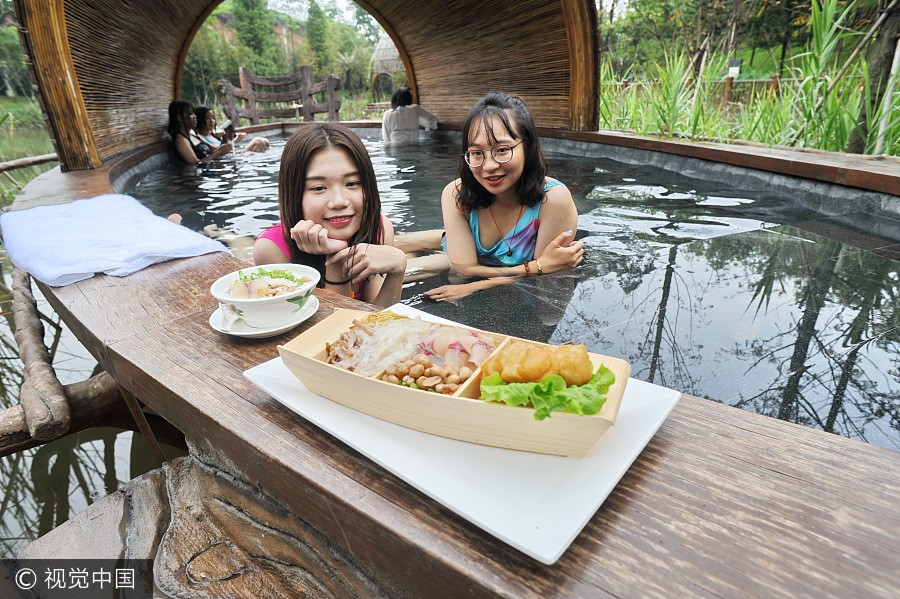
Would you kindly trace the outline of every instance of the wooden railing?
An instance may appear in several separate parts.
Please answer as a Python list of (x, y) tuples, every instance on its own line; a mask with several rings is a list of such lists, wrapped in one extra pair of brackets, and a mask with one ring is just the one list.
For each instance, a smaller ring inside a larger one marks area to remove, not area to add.
[(20, 158), (4, 162), (0, 162), (0, 172), (5, 172), (27, 167), (34, 166), (58, 160), (57, 154), (51, 153), (52, 154), (47, 154)]
[[(304, 121), (312, 121), (317, 113), (327, 113), (329, 120), (337, 120), (341, 104), (335, 93), (340, 87), (341, 79), (330, 74), (323, 83), (312, 82), (312, 71), (310, 66), (306, 65), (291, 75), (267, 77), (256, 75), (245, 67), (240, 67), (240, 87), (236, 87), (228, 80), (220, 80), (218, 89), (223, 101), (225, 114), (236, 127), (240, 126), (240, 118), (249, 119), (253, 125), (260, 125), (262, 119), (294, 119), (301, 115)], [(244, 101), (244, 108), (238, 108), (235, 102), (236, 98)], [(318, 94), (324, 94), (324, 102), (317, 102), (314, 97)], [(280, 105), (280, 107), (261, 108), (259, 104)]]

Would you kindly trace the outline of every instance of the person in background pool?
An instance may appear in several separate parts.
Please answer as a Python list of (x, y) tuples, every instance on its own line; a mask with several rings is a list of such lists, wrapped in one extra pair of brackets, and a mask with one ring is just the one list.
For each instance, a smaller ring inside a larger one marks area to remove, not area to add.
[[(199, 105), (194, 108), (197, 124), (195, 129), (196, 137), (209, 145), (213, 148), (219, 147), (222, 143), (229, 142), (240, 142), (244, 137), (244, 132), (237, 133), (234, 138), (226, 138), (226, 134), (216, 133), (216, 118), (213, 110), (204, 105)], [(244, 148), (236, 151), (246, 151), (263, 152), (267, 150), (269, 146), (268, 140), (264, 137), (255, 137), (250, 139)]]
[(583, 261), (584, 243), (573, 239), (578, 223), (577, 210), (571, 194), (564, 184), (547, 176), (547, 167), (533, 120), (524, 102), (519, 98), (503, 93), (488, 93), (473, 106), (464, 123), (457, 179), (444, 188), (441, 199), (445, 236), (444, 243), (452, 272), (467, 277), (482, 278), (469, 283), (445, 285), (426, 291), (426, 296), (437, 301), (455, 300), (480, 290), (515, 281), (521, 277), (538, 276), (576, 267)]
[(167, 131), (173, 142), (176, 154), (186, 163), (193, 164), (216, 159), (232, 151), (232, 143), (224, 143), (214, 148), (198, 137), (194, 131), (196, 127), (196, 116), (192, 105), (188, 102), (181, 100), (175, 100), (170, 103), (168, 110), (169, 117)]
[(433, 130), (437, 128), (437, 117), (418, 105), (412, 103), (412, 93), (408, 87), (399, 87), (392, 95), (391, 102), (392, 108), (383, 113), (382, 126), (382, 141), (392, 146), (398, 146), (417, 143), (418, 141), (420, 124), (427, 130)]
[(334, 122), (302, 124), (286, 143), (282, 155), (278, 181), (278, 202), (281, 221), (261, 234), (253, 245), (253, 258), (256, 265), (291, 262), (310, 265), (321, 273), (320, 286), (338, 293), (385, 307), (399, 302), (407, 259), (403, 251), (393, 246), (394, 232), (392, 222), (381, 214), (381, 203), (372, 162), (361, 140), (346, 127)]

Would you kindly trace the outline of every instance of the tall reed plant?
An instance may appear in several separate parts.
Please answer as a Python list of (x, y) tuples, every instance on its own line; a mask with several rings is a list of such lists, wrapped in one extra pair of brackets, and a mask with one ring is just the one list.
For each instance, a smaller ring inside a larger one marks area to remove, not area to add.
[[(616, 77), (611, 64), (603, 63), (600, 70), (599, 110), (601, 127), (630, 131), (645, 135), (661, 135), (695, 140), (708, 139), (723, 141), (744, 140), (773, 145), (792, 145), (834, 151), (845, 151), (863, 108), (863, 102), (869, 102), (871, 86), (866, 62), (860, 59), (838, 78), (841, 69), (839, 49), (858, 39), (860, 35), (845, 28), (853, 3), (841, 8), (836, 0), (817, 0), (812, 3), (810, 40), (803, 53), (793, 57), (795, 82), (783, 82), (776, 89), (756, 90), (746, 103), (725, 105), (718, 84), (713, 83), (726, 69), (726, 56), (711, 52), (701, 77), (697, 78), (684, 54), (667, 54), (657, 69), (654, 83), (635, 81), (626, 85)], [(900, 156), (900, 76), (895, 75), (888, 102), (865, 106), (868, 131), (865, 153), (874, 153), (877, 149), (886, 154)], [(883, 122), (882, 147), (876, 142)]]

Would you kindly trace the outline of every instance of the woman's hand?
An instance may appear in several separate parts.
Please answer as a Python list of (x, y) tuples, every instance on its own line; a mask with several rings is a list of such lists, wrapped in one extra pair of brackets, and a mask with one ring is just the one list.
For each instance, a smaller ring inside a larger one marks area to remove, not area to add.
[(427, 291), (423, 294), (428, 298), (438, 302), (459, 300), (476, 292), (510, 284), (522, 280), (522, 277), (495, 277), (497, 278), (484, 279), (461, 284), (453, 284), (437, 287)]
[(428, 290), (423, 294), (428, 298), (438, 302), (453, 301), (466, 297), (480, 290), (481, 288), (477, 281), (463, 284), (453, 284), (445, 285)]
[(212, 151), (209, 156), (202, 160), (203, 162), (216, 159), (223, 155), (228, 153), (232, 151), (233, 147), (231, 143), (223, 143)]
[(340, 265), (343, 279), (352, 279), (352, 284), (357, 284), (375, 275), (403, 275), (406, 267), (406, 254), (401, 250), (390, 245), (358, 244), (339, 251), (326, 260), (326, 267)]
[[(575, 268), (583, 261), (584, 245), (583, 241), (573, 241), (574, 232), (570, 230), (562, 233), (550, 242), (538, 258), (542, 274), (546, 274)], [(536, 266), (531, 265), (533, 272)]]
[(310, 220), (301, 220), (291, 228), (290, 233), (291, 237), (297, 245), (300, 250), (308, 254), (325, 255), (332, 255), (348, 248), (347, 241), (331, 239), (328, 235), (328, 231), (320, 225)]

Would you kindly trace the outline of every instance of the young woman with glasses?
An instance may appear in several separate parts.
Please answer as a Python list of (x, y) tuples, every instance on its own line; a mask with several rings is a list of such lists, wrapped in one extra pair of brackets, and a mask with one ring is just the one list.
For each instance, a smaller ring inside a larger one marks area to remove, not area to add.
[(513, 282), (519, 277), (538, 276), (576, 267), (582, 262), (584, 250), (583, 242), (574, 240), (578, 217), (576, 207), (569, 191), (562, 183), (547, 176), (547, 167), (533, 120), (522, 99), (503, 93), (491, 93), (480, 99), (469, 112), (462, 131), (462, 146), (457, 179), (445, 187), (441, 201), (446, 238), (444, 242), (452, 271), (461, 276), (482, 278), (469, 283), (441, 286), (426, 292), (426, 296), (437, 301), (458, 299), (479, 290)]

